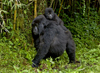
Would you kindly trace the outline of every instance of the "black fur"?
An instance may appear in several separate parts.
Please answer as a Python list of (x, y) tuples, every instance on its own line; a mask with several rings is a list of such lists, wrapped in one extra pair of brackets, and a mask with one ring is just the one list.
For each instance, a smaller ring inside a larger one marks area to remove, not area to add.
[[(50, 57), (50, 56), (54, 58), (59, 56), (63, 54), (63, 53), (65, 49), (69, 57), (69, 63), (70, 63), (74, 62), (75, 64), (75, 45), (70, 31), (67, 29), (66, 33), (59, 24), (58, 26), (58, 23), (56, 21), (48, 20), (43, 16), (45, 15), (41, 15), (37, 17), (33, 20), (32, 25), (32, 34), (34, 39), (35, 45), (37, 52), (36, 56), (35, 57), (32, 61), (33, 62), (32, 67), (38, 67), (38, 65), (41, 59), (45, 58)], [(36, 26), (37, 27), (37, 31), (33, 28)], [(38, 23), (38, 27), (37, 25)]]

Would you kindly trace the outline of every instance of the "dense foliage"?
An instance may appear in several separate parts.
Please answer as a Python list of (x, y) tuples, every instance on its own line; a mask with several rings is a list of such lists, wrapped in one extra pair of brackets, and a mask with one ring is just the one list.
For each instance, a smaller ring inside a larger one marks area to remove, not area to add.
[[(21, 4), (23, 5), (21, 6), (23, 10), (22, 10), (19, 9), (19, 15), (17, 15), (17, 24), (19, 28), (16, 28), (16, 30), (13, 30), (13, 19), (14, 11), (8, 9), (12, 6), (11, 2), (7, 3), (7, 0), (4, 0), (3, 5), (4, 3), (4, 7), (2, 13), (2, 14), (0, 17), (2, 17), (6, 18), (5, 23), (4, 22), (6, 28), (8, 29), (10, 33), (4, 31), (4, 29), (2, 29), (3, 31), (4, 32), (0, 33), (0, 73), (16, 73), (14, 72), (21, 73), (67, 73), (65, 72), (72, 73), (76, 73), (80, 72), (85, 73), (99, 73), (100, 71), (100, 49), (100, 29), (99, 18), (100, 18), (95, 8), (91, 8), (89, 13), (87, 14), (86, 12), (83, 16), (83, 13), (79, 12), (73, 12), (71, 16), (66, 13), (60, 14), (60, 16), (64, 22), (66, 27), (72, 32), (74, 40), (76, 44), (76, 64), (68, 64), (68, 57), (66, 53), (64, 52), (65, 53), (61, 56), (56, 58), (54, 62), (51, 57), (45, 60), (41, 60), (41, 64), (39, 68), (33, 68), (31, 67), (32, 63), (32, 60), (36, 54), (36, 50), (35, 50), (31, 32), (31, 23), (33, 19), (32, 13), (33, 13), (31, 9), (32, 9), (31, 5), (30, 7), (25, 6), (25, 4)], [(56, 10), (57, 11), (59, 8), (56, 9)], [(22, 12), (21, 14), (20, 11)], [(10, 0), (12, 1), (14, 0)], [(20, 17), (20, 21), (19, 19)], [(13, 9), (13, 6), (12, 7)], [(77, 62), (78, 61), (80, 62)]]

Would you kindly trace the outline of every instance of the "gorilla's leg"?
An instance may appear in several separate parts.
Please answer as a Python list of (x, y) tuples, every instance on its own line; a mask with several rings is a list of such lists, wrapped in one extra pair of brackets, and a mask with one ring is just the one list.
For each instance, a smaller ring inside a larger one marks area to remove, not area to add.
[(75, 63), (75, 44), (73, 40), (74, 39), (69, 39), (68, 42), (66, 50), (67, 53), (69, 58), (69, 63)]

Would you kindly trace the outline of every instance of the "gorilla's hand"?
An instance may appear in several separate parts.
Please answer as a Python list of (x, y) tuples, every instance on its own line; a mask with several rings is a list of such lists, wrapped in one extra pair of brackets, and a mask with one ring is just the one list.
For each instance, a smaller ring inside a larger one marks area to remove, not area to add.
[(33, 62), (32, 67), (38, 67), (38, 65)]

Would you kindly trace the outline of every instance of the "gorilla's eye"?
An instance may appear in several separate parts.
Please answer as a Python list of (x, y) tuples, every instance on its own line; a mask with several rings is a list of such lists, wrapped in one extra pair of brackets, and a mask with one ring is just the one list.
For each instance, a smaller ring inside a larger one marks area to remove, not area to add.
[(48, 13), (49, 16), (51, 13)]
[(51, 14), (53, 12), (50, 11), (47, 13)]
[(38, 23), (36, 23), (35, 26), (38, 26)]

